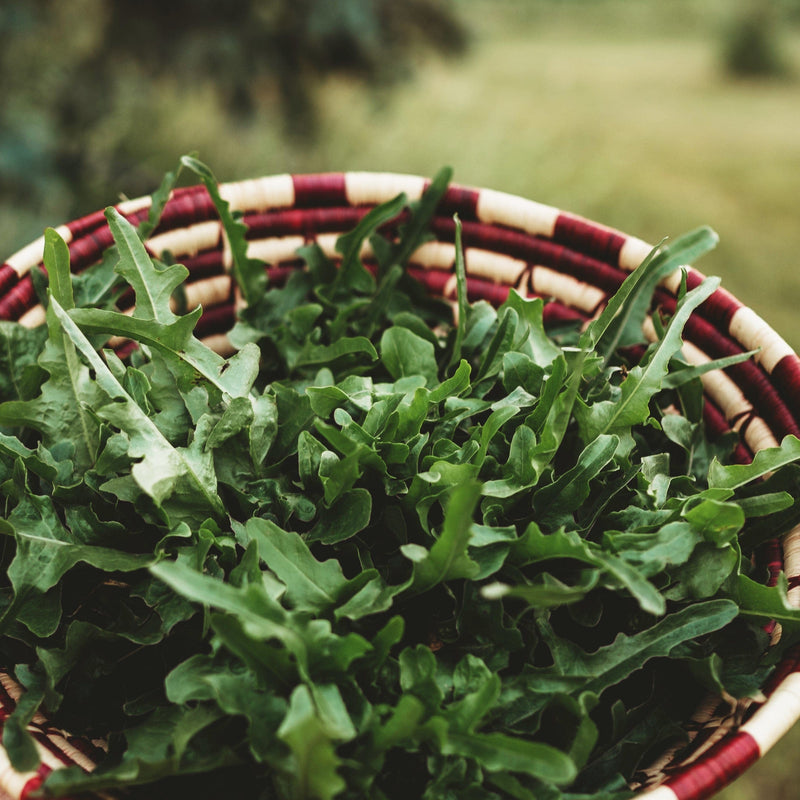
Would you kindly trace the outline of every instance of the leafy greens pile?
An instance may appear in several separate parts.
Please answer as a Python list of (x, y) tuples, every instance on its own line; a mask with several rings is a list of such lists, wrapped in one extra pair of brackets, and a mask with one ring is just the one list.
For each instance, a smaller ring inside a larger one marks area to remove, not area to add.
[[(684, 742), (680, 725), (706, 690), (740, 698), (756, 695), (783, 648), (797, 639), (797, 615), (787, 605), (785, 583), (766, 589), (752, 555), (759, 544), (797, 519), (799, 441), (789, 438), (748, 465), (725, 465), (733, 439), (707, 440), (703, 430), (701, 371), (680, 359), (681, 328), (718, 283), (683, 289), (671, 319), (654, 318), (659, 339), (643, 349), (642, 325), (658, 280), (714, 245), (715, 236), (704, 228), (652, 253), (586, 329), (543, 329), (543, 302), (511, 292), (501, 308), (468, 301), (457, 223), (458, 326), (448, 304), (429, 298), (404, 269), (447, 185), (444, 170), (412, 210), (396, 241), (377, 232), (407, 205), (402, 196), (371, 211), (337, 243), (338, 267), (313, 243), (299, 251), (307, 264), (280, 287), (267, 287), (263, 264), (247, 258), (243, 224), (220, 197), (208, 168), (186, 157), (214, 197), (233, 252), (235, 278), (246, 303), (230, 336), (237, 353), (225, 360), (192, 335), (201, 309), (179, 314), (186, 268), (150, 259), (141, 241), (155, 226), (176, 174), (168, 175), (138, 232), (111, 208), (106, 214), (116, 243), (97, 266), (71, 277), (67, 247), (53, 230), (46, 232), (46, 279), (38, 275), (48, 325), (32, 330), (1, 322), (0, 441), (5, 577), (0, 594), (0, 655), (26, 692), (5, 725), (2, 742), (17, 769), (32, 769), (39, 761), (26, 727), (37, 710), (75, 734), (109, 737), (109, 756), (92, 775), (73, 767), (50, 774), (44, 790), (55, 795), (145, 784), (146, 796), (215, 796), (234, 787), (240, 798), (446, 798), (542, 800), (627, 795), (626, 781), (666, 744)], [(140, 345), (124, 363), (106, 346), (110, 336), (130, 337)], [(765, 623), (778, 619), (785, 629), (780, 646), (769, 649)], [(114, 305), (124, 289), (136, 293), (132, 316)], [(359, 258), (368, 239), (377, 259), (374, 273)]]

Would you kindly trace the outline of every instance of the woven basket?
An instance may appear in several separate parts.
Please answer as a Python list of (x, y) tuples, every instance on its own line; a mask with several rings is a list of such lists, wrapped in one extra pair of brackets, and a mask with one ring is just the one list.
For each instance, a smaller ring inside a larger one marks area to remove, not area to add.
[[(499, 306), (512, 286), (525, 295), (545, 297), (545, 323), (591, 318), (651, 248), (645, 242), (548, 206), (503, 193), (451, 185), (431, 224), (435, 240), (417, 249), (408, 269), (436, 295), (455, 298), (453, 213), (462, 218), (469, 299), (483, 298)], [(706, 423), (712, 435), (733, 429), (742, 435), (734, 458), (746, 463), (758, 449), (775, 446), (785, 434), (800, 435), (800, 360), (790, 347), (750, 309), (720, 288), (702, 306), (686, 325), (684, 355), (693, 364), (758, 348), (756, 359), (704, 375)], [(268, 261), (271, 283), (280, 284), (300, 263), (296, 249), (313, 238), (334, 259), (336, 236), (351, 229), (372, 207), (404, 191), (410, 200), (418, 199), (428, 182), (420, 177), (379, 173), (336, 173), (315, 175), (281, 175), (220, 186), (221, 195), (246, 216), (251, 256)], [(704, 800), (745, 771), (800, 718), (800, 647), (788, 653), (764, 691), (765, 701), (736, 704), (709, 697), (686, 723), (690, 744), (664, 756), (639, 777), (637, 788), (651, 800)], [(189, 308), (201, 303), (205, 310), (195, 333), (224, 355), (232, 350), (226, 334), (234, 322), (236, 298), (228, 272), (231, 257), (213, 205), (204, 187), (175, 190), (148, 245), (154, 255), (167, 251), (190, 270), (186, 293)], [(31, 726), (43, 757), (38, 773), (16, 774), (0, 749), (0, 797), (25, 798), (36, 790), (50, 771), (74, 762), (90, 771), (103, 743), (73, 739), (38, 715)], [(37, 302), (29, 270), (41, 262), (44, 241), (38, 240), (16, 253), (0, 267), (0, 317), (32, 326), (43, 323), (45, 314)], [(101, 211), (58, 228), (69, 247), (73, 272), (79, 272), (96, 261), (113, 240)], [(773, 582), (782, 569), (789, 577), (790, 599), (800, 606), (800, 530), (795, 529), (767, 546), (764, 558)], [(11, 678), (0, 672), (0, 720), (5, 719), (21, 691)], [(658, 289), (657, 302), (664, 310), (673, 311), (680, 276), (676, 271)], [(116, 208), (135, 224), (146, 218), (150, 200), (144, 198), (121, 203)], [(687, 281), (690, 289), (702, 281), (702, 275), (689, 267)], [(123, 354), (130, 345), (122, 340), (112, 343)], [(383, 230), (391, 235), (402, 215)]]

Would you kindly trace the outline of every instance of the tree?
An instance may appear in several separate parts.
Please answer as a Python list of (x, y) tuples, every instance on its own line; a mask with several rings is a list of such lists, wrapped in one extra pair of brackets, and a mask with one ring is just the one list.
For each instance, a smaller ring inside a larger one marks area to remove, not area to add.
[(4, 99), (0, 106), (0, 195), (9, 206), (70, 215), (101, 202), (99, 182), (139, 194), (150, 190), (159, 176), (123, 142), (114, 143), (115, 126), (138, 124), (115, 117), (120, 95), (135, 96), (144, 104), (159, 81), (168, 80), (183, 86), (209, 85), (219, 96), (226, 111), (244, 125), (268, 93), (275, 98), (288, 135), (312, 143), (315, 131), (315, 85), (326, 74), (347, 74), (369, 86), (386, 85), (409, 73), (414, 54), (421, 47), (454, 54), (465, 48), (466, 34), (449, 0), (238, 0), (228, 3), (210, 0), (6, 0), (0, 6), (0, 85)]
[(787, 71), (787, 64), (783, 54), (779, 35), (778, 8), (772, 0), (752, 0), (744, 6), (730, 23), (724, 34), (723, 47), (723, 62), (728, 72), (736, 76), (763, 78), (771, 78), (783, 76)]

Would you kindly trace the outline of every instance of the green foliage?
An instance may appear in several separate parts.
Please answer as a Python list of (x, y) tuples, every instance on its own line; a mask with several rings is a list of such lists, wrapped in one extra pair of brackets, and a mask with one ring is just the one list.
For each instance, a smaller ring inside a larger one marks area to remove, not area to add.
[[(786, 603), (786, 581), (765, 589), (750, 557), (763, 529), (798, 512), (798, 441), (791, 437), (747, 466), (726, 464), (728, 442), (707, 442), (695, 403), (699, 377), (675, 359), (688, 315), (717, 285), (710, 279), (685, 296), (639, 363), (630, 363), (618, 344), (635, 342), (656, 281), (663, 270), (714, 243), (710, 230), (696, 231), (653, 256), (584, 333), (567, 329), (554, 341), (543, 326), (543, 303), (512, 292), (500, 309), (466, 302), (463, 260), (458, 256), (459, 327), (453, 327), (450, 306), (424, 297), (401, 263), (425, 239), (427, 223), (450, 178), (444, 169), (412, 211), (398, 242), (385, 241), (375, 230), (407, 203), (402, 196), (375, 210), (338, 242), (339, 268), (314, 247), (303, 249), (309, 267), (267, 291), (242, 245), (239, 223), (215, 196), (239, 253), (238, 279), (250, 296), (230, 336), (241, 349), (225, 360), (193, 337), (197, 311), (176, 315), (169, 302), (187, 271), (150, 260), (136, 229), (109, 210), (117, 261), (114, 274), (136, 292), (136, 311), (129, 317), (114, 308), (108, 262), (98, 265), (99, 278), (70, 283), (63, 242), (48, 231), (46, 261), (50, 282), (46, 332), (34, 336), (5, 325), (1, 333), (20, 360), (2, 387), (0, 453), (7, 563), (0, 594), (0, 650), (27, 691), (5, 728), (4, 743), (14, 764), (30, 769), (37, 759), (25, 724), (38, 709), (74, 733), (112, 732), (109, 757), (91, 776), (75, 768), (52, 773), (45, 788), (57, 794), (141, 786), (147, 794), (169, 785), (210, 797), (228, 768), (235, 772), (244, 797), (274, 796), (288, 800), (375, 797), (575, 798), (575, 791), (619, 799), (642, 757), (675, 733), (685, 703), (708, 682), (737, 696), (755, 692), (774, 662), (761, 627), (765, 619), (781, 620), (784, 649), (800, 639), (800, 615)], [(140, 343), (128, 364), (100, 347), (120, 333)], [(367, 237), (381, 261), (374, 277), (358, 256)]]

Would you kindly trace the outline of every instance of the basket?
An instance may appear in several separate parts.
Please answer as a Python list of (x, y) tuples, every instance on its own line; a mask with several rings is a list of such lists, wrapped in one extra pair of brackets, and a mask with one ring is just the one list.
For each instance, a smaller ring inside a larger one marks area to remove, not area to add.
[[(646, 242), (557, 209), (497, 191), (451, 185), (432, 220), (433, 239), (411, 256), (409, 271), (439, 297), (455, 298), (454, 212), (462, 219), (469, 298), (501, 305), (512, 286), (524, 295), (545, 297), (545, 323), (590, 319), (652, 248)], [(685, 328), (684, 357), (696, 364), (758, 348), (756, 358), (704, 376), (706, 422), (711, 435), (734, 429), (742, 435), (734, 458), (747, 463), (758, 450), (775, 446), (787, 434), (800, 435), (800, 358), (764, 321), (725, 290), (719, 288), (694, 315)], [(411, 201), (420, 197), (428, 182), (421, 177), (381, 173), (332, 173), (312, 175), (282, 175), (220, 185), (221, 194), (248, 224), (249, 256), (266, 260), (271, 282), (279, 285), (300, 263), (296, 249), (312, 239), (333, 259), (336, 237), (351, 228), (375, 205), (404, 192)], [(636, 789), (649, 800), (702, 800), (713, 795), (755, 763), (800, 717), (800, 646), (789, 652), (764, 690), (764, 701), (736, 704), (710, 696), (686, 723), (690, 744), (664, 756), (638, 778)], [(167, 251), (190, 270), (185, 297), (190, 308), (199, 303), (205, 308), (195, 333), (222, 354), (233, 352), (226, 335), (235, 320), (236, 296), (228, 270), (232, 259), (214, 206), (204, 187), (174, 190), (148, 246), (154, 255)], [(17, 774), (0, 748), (0, 798), (28, 798), (51, 770), (73, 763), (91, 771), (104, 744), (72, 738), (39, 715), (31, 724), (43, 761), (37, 773)], [(12, 256), (0, 268), (0, 318), (32, 326), (44, 323), (44, 311), (37, 302), (30, 270), (42, 261), (43, 240), (35, 241)], [(102, 210), (57, 228), (69, 246), (72, 271), (79, 272), (96, 261), (113, 240)], [(783, 570), (789, 578), (790, 600), (800, 606), (800, 526), (767, 545), (763, 558), (773, 582)], [(0, 672), (0, 720), (5, 719), (22, 691), (10, 677)], [(674, 309), (681, 276), (676, 271), (657, 290), (657, 303), (669, 312)], [(121, 202), (116, 208), (134, 224), (146, 219), (150, 198)], [(687, 284), (692, 289), (704, 276), (688, 267)], [(112, 343), (122, 355), (132, 345), (121, 340)], [(390, 234), (402, 222), (403, 214), (383, 229)]]

